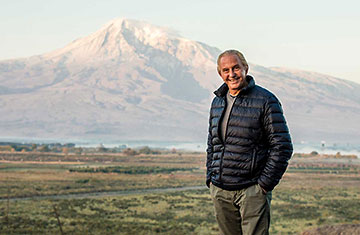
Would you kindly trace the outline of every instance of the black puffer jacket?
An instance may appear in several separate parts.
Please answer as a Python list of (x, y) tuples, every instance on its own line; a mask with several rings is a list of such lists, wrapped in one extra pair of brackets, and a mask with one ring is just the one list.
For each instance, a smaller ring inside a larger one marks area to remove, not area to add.
[(224, 142), (219, 137), (219, 125), (226, 106), (226, 95), (228, 88), (225, 82), (220, 88), (214, 92), (216, 96), (213, 100), (210, 111), (207, 156), (207, 178), (206, 183), (209, 187), (210, 180), (214, 185), (227, 190), (238, 190), (257, 183), (267, 191), (271, 191), (278, 183), (286, 169), (293, 150), (290, 136), (282, 110), (281, 105), (276, 97), (269, 91), (255, 84), (254, 80), (251, 76), (246, 76), (249, 85), (240, 91), (234, 102), (230, 115)]

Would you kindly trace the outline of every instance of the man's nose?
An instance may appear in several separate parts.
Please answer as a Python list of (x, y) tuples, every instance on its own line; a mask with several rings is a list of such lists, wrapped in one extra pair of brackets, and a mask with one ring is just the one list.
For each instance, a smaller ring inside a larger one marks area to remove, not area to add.
[(236, 76), (233, 70), (231, 69), (230, 68), (229, 75), (231, 77), (235, 77)]

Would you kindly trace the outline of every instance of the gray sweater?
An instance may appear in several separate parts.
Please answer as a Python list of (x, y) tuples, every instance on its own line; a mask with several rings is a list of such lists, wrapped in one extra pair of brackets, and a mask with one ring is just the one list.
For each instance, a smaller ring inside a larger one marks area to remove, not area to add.
[(229, 119), (230, 113), (231, 110), (235, 100), (236, 96), (232, 96), (229, 91), (228, 91), (226, 95), (226, 107), (225, 112), (221, 121), (220, 126), (220, 131), (222, 140), (225, 141), (226, 135), (227, 124)]

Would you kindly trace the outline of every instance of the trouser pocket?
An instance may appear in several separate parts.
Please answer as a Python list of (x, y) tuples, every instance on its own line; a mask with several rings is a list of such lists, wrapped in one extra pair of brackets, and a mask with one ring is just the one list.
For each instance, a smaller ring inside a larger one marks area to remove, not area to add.
[(270, 223), (270, 207), (268, 203), (267, 196), (263, 192), (260, 185), (256, 184), (247, 188), (245, 192), (245, 197), (241, 201), (240, 208), (240, 212), (242, 220), (241, 225), (243, 234), (268, 234), (268, 231)]
[(258, 190), (262, 195), (266, 196), (268, 194), (264, 192), (259, 184), (257, 184), (255, 185)]

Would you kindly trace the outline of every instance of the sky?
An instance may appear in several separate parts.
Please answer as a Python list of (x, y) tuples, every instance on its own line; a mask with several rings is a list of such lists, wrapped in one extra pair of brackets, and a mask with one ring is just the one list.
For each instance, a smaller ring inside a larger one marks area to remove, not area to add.
[(184, 37), (193, 40), (199, 41), (223, 50), (233, 48), (242, 51), (249, 62), (267, 67), (278, 66), (317, 72), (360, 83), (360, 25), (360, 1), (354, 0), (335, 1), (331, 0), (304, 0), (300, 1), (282, 0), (254, 0), (250, 1), (236, 0), (221, 1), (215, 0), (184, 0), (180, 1), (162, 0), (147, 1), (143, 0), (60, 0), (11, 0), (0, 0), (0, 60), (11, 59), (41, 54), (63, 47), (74, 40), (88, 35), (96, 31), (109, 21), (115, 18), (126, 18), (146, 21), (155, 25), (168, 27), (175, 30)]

